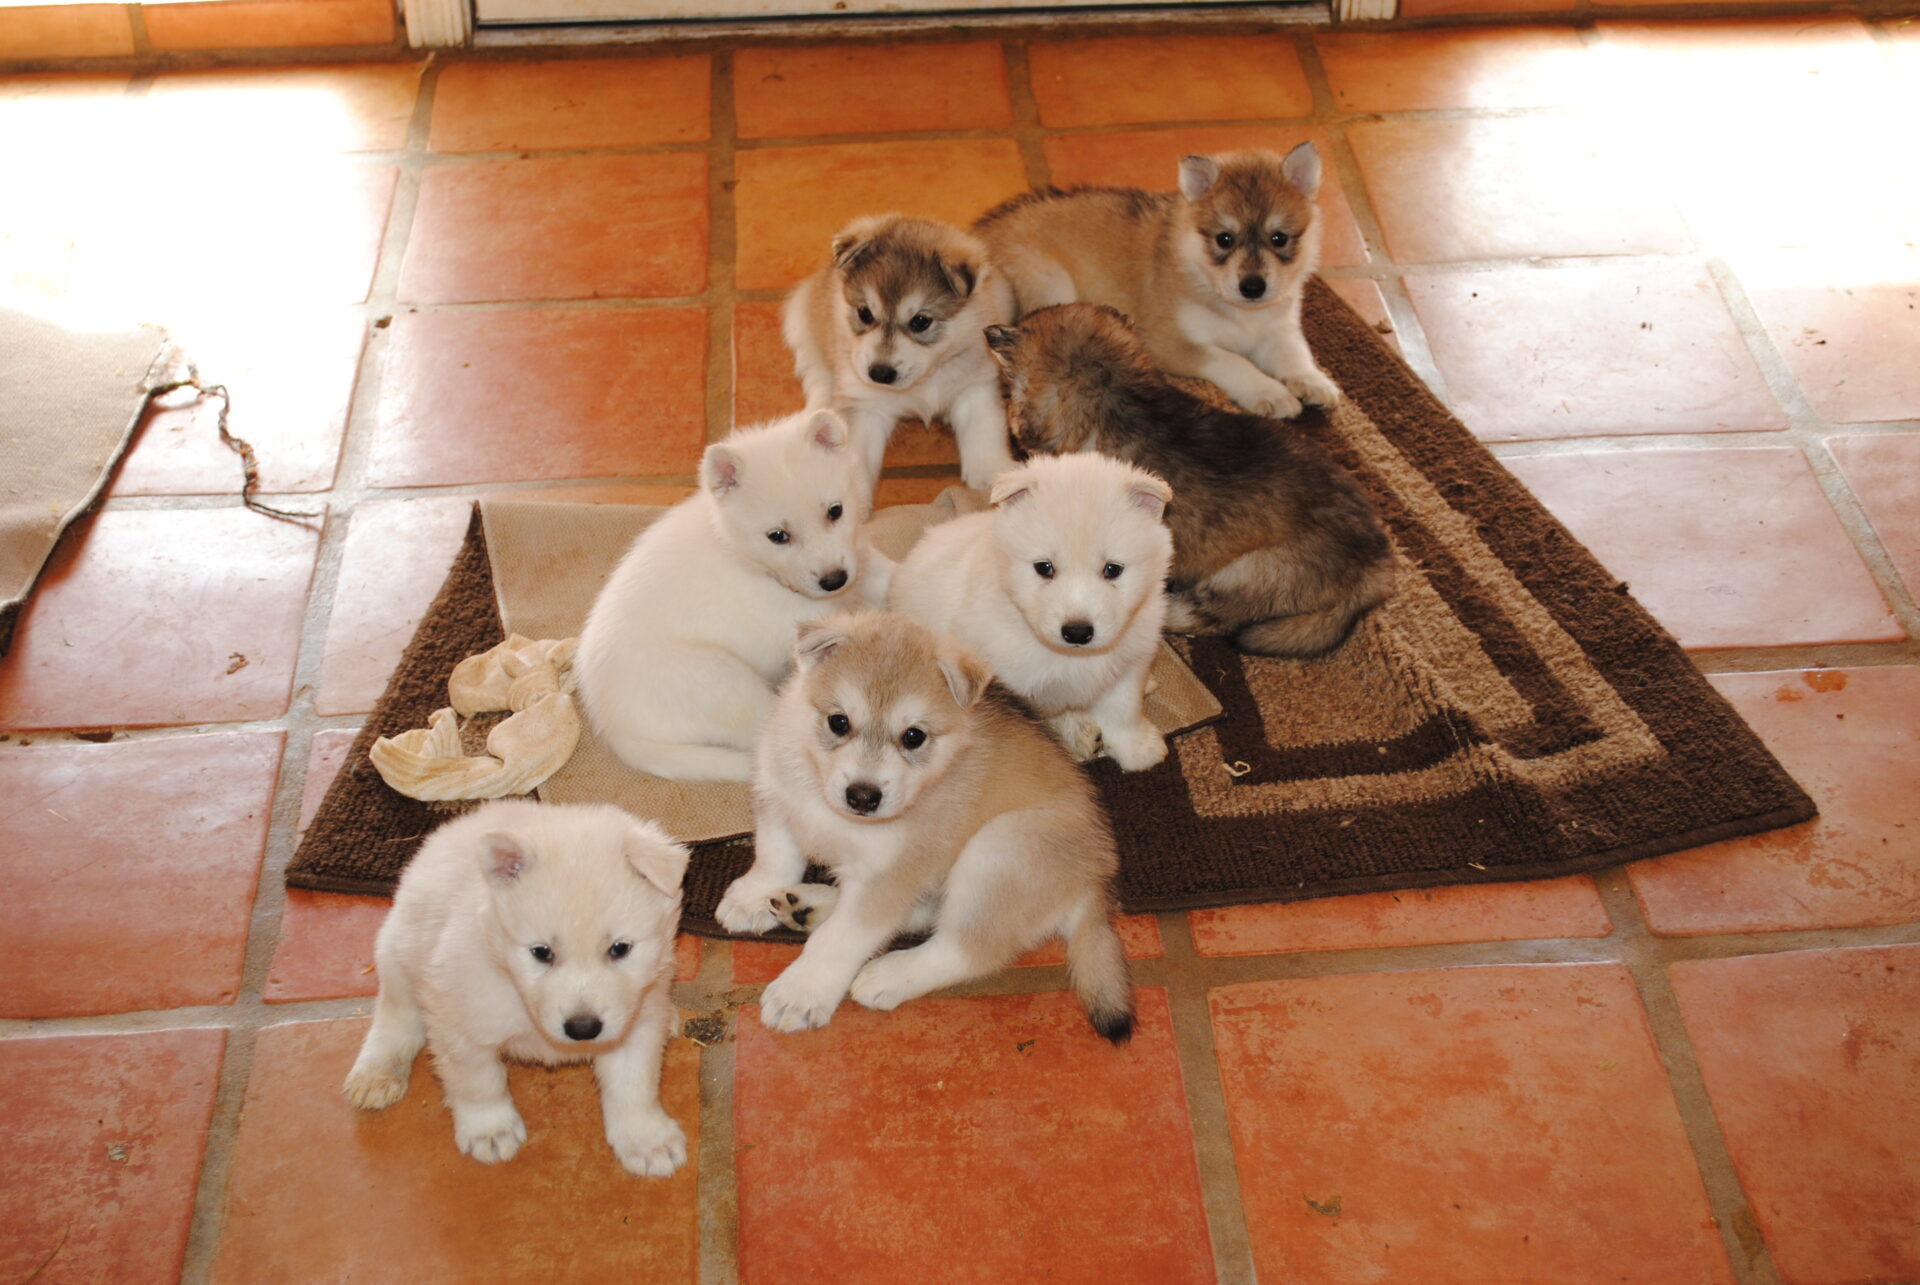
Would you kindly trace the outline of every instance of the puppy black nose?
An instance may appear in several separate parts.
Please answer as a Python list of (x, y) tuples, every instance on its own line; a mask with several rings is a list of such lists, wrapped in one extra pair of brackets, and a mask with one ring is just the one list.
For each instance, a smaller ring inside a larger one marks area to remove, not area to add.
[(563, 1029), (568, 1038), (578, 1041), (594, 1040), (601, 1032), (604, 1026), (598, 1018), (589, 1016), (568, 1018), (563, 1024)]
[(874, 382), (885, 385), (893, 383), (898, 375), (893, 367), (882, 364), (874, 364), (869, 367), (868, 375)]
[(1250, 300), (1260, 298), (1264, 295), (1266, 288), (1266, 282), (1263, 277), (1255, 276), (1246, 276), (1239, 282), (1239, 290), (1243, 297)]
[(1064, 640), (1070, 644), (1080, 646), (1090, 643), (1095, 635), (1095, 629), (1092, 623), (1077, 621), (1063, 624), (1060, 631)]
[(872, 813), (879, 807), (882, 800), (881, 790), (867, 783), (854, 783), (846, 787), (845, 796), (848, 806), (854, 811), (863, 815)]
[(821, 589), (828, 592), (837, 591), (847, 583), (848, 575), (844, 569), (836, 569), (818, 578), (818, 584)]

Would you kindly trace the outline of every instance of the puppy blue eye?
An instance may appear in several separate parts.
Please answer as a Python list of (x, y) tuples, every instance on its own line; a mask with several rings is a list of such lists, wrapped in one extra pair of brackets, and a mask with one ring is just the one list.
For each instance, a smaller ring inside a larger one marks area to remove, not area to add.
[(1125, 569), (1122, 565), (1109, 562), (1103, 568), (1103, 574), (1106, 579), (1111, 580), (1118, 579)]
[(530, 953), (537, 961), (546, 964), (551, 964), (554, 959), (554, 953), (549, 946), (542, 944), (530, 947)]
[(924, 314), (918, 314), (911, 318), (908, 324), (909, 329), (914, 333), (923, 333), (932, 325), (932, 319)]
[(830, 731), (837, 736), (844, 736), (849, 734), (851, 730), (850, 720), (845, 714), (836, 713), (828, 716), (827, 725)]
[(1052, 579), (1055, 573), (1055, 569), (1052, 563), (1048, 561), (1038, 561), (1033, 564), (1034, 571), (1043, 579)]
[(617, 941), (608, 948), (607, 955), (616, 961), (624, 958), (631, 952), (632, 943), (625, 941)]
[(1270, 239), (1272, 244), (1277, 248), (1284, 248), (1288, 243), (1290, 239), (1288, 234), (1283, 231), (1277, 231), (1272, 233)]
[(874, 316), (870, 309), (864, 306), (857, 309), (857, 316), (860, 324), (868, 326), (872, 325), (874, 321)]
[(837, 522), (843, 514), (843, 506), (837, 503), (828, 508), (826, 515), (829, 522)]
[(1219, 232), (1214, 239), (1216, 244), (1223, 249), (1231, 249), (1235, 243), (1235, 239), (1234, 234), (1227, 232)]
[(767, 533), (767, 537), (769, 541), (777, 545), (784, 545), (788, 543), (790, 538), (789, 533), (782, 529), (776, 529)]
[(903, 747), (909, 750), (913, 750), (922, 746), (927, 741), (927, 735), (923, 730), (916, 727), (910, 727), (901, 734), (900, 742)]

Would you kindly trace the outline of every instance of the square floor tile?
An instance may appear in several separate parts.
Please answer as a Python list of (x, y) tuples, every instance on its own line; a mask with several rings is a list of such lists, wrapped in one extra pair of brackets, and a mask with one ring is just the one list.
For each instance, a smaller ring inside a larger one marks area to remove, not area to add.
[(1595, 61), (1576, 30), (1540, 27), (1467, 29), (1415, 32), (1330, 32), (1316, 35), (1315, 43), (1339, 109), (1350, 112), (1393, 112), (1438, 109), (1508, 109), (1589, 105), (1595, 99)]
[(802, 46), (739, 49), (733, 56), (733, 78), (738, 135), (747, 138), (1005, 128), (1014, 123), (1004, 58), (997, 40), (964, 43)]
[[(1397, 13), (1397, 17), (1408, 18), (1456, 14), (1485, 14), (1494, 7), (1491, 0), (1401, 0)], [(1498, 10), (1503, 13), (1547, 13), (1571, 11), (1575, 7), (1574, 0), (1498, 0)]]
[(0, 986), (0, 1018), (38, 1018), (232, 1003), (238, 989), (252, 903), (264, 847), (284, 734), (250, 733), (93, 744), (59, 744), (0, 749), (0, 786), (8, 841), (0, 851), (0, 869), (10, 893), (0, 903), (0, 937), (9, 942), (9, 966)]
[(435, 165), (424, 172), (398, 295), (406, 302), (439, 303), (513, 300), (691, 296), (703, 291), (707, 277), (707, 161), (702, 154), (570, 157)]
[(1855, 16), (1812, 14), (1777, 17), (1598, 22), (1600, 45), (1595, 51), (1617, 89), (1632, 86), (1635, 106), (1664, 114), (1681, 126), (1697, 118), (1752, 119), (1752, 113), (1770, 114), (1784, 106), (1803, 114), (1823, 115), (1833, 124), (1861, 110), (1887, 106), (1895, 78), (1868, 28)]
[(108, 5), (48, 4), (0, 8), (0, 46), (11, 59), (56, 59), (130, 56), (136, 52), (129, 15)]
[(10, 1039), (0, 1043), (0, 1227), (0, 1275), (11, 1281), (168, 1281), (178, 1279), (183, 1263), (225, 1037), (220, 1030), (193, 1028), (122, 1035)]
[[(779, 942), (735, 941), (731, 944), (731, 980), (738, 985), (762, 985), (775, 979), (800, 953), (800, 945)], [(1163, 943), (1157, 920), (1151, 914), (1116, 917), (1115, 926), (1128, 959), (1158, 958), (1163, 952)], [(1013, 967), (1031, 967), (1057, 965), (1065, 963), (1064, 943), (1056, 939), (1029, 952), (1016, 961)]]
[(1527, 269), (1408, 276), (1404, 283), (1447, 387), (1450, 407), (1481, 440), (1503, 441), (1596, 435), (1783, 429), (1788, 425), (1710, 275), (1698, 264), (1676, 263), (1655, 266)]
[(1393, 327), (1387, 304), (1379, 283), (1369, 278), (1325, 278), (1326, 285), (1365, 321), (1369, 323), (1387, 344), (1396, 352), (1402, 351), (1399, 335)]
[(395, 7), (383, 0), (227, 0), (223, 2), (155, 5), (153, 13), (145, 14), (148, 39), (153, 49), (171, 51), (286, 47), (319, 48), (348, 45), (392, 45), (397, 37)]
[(1839, 464), (1845, 478), (1911, 595), (1920, 598), (1920, 436), (1854, 436), (1829, 437), (1825, 444)]
[[(205, 386), (224, 385), (230, 394), (228, 432), (253, 446), (258, 464), (259, 490), (266, 493), (324, 490), (333, 484), (366, 331), (364, 319), (352, 312), (317, 309), (268, 319), (257, 315), (174, 336), (193, 360)], [(238, 494), (244, 478), (241, 457), (219, 439), (220, 399), (184, 389), (160, 399), (117, 470), (111, 490), (112, 495)]]
[(1920, 1078), (1920, 946), (1799, 952), (1677, 963), (1669, 972), (1730, 1155), (1779, 1275), (1786, 1285), (1825, 1285), (1920, 1278)]
[(1028, 45), (1029, 74), (1043, 125), (1054, 127), (1170, 121), (1240, 120), (1307, 116), (1312, 110), (1312, 97), (1291, 36), (1238, 34), (1134, 36), (1039, 42)]
[(191, 139), (196, 150), (211, 155), (230, 150), (270, 149), (278, 153), (388, 151), (405, 148), (425, 63), (412, 61), (331, 66), (215, 69), (164, 73), (156, 77), (143, 107), (156, 134)]
[(1884, 252), (1856, 253), (1783, 252), (1739, 257), (1733, 263), (1740, 281), (1815, 412), (1833, 423), (1856, 423), (1920, 418), (1920, 320), (1920, 252), (1904, 247)]
[(379, 406), (379, 423), (366, 475), (373, 486), (402, 486), (619, 476), (652, 477), (693, 473), (705, 444), (706, 311), (693, 308), (631, 310), (604, 308), (411, 313), (395, 317)]
[(1116, 1049), (1094, 1034), (1078, 1004), (1064, 993), (915, 1001), (887, 1014), (845, 1005), (826, 1029), (794, 1036), (772, 1033), (743, 1009), (735, 1054), (735, 1138), (739, 1217), (739, 1271), (744, 1283), (893, 1279), (903, 1263), (936, 1264), (935, 1275), (954, 1281), (1202, 1282), (1215, 1280), (1184, 1091), (1164, 991), (1141, 989), (1137, 1032), (1129, 1045)]
[(567, 59), (547, 61), (465, 61), (445, 67), (436, 83), (429, 146), (436, 153), (555, 148), (586, 148), (697, 142), (709, 138), (711, 59), (703, 54), (664, 57)]
[(1575, 876), (1556, 880), (1432, 888), (1325, 898), (1288, 903), (1262, 903), (1189, 911), (1195, 951), (1204, 957), (1413, 946), (1448, 943), (1608, 936), (1613, 927), (1590, 876)]
[(1214, 1034), (1256, 1269), (1262, 1280), (1336, 1281), (1389, 1280), (1401, 1285), (1485, 1280), (1498, 1263), (1505, 1279), (1565, 1284), (1733, 1282), (1733, 1275), (1630, 973), (1620, 964), (1477, 967), (1252, 983), (1211, 992)]
[(1821, 816), (1802, 825), (1722, 842), (1626, 867), (1650, 927), (1657, 933), (1675, 935), (1847, 927), (1920, 921), (1920, 668), (1884, 667), (1716, 675), (1711, 679), (1818, 804)]
[(1028, 178), (1017, 144), (1006, 139), (866, 143), (743, 150), (735, 156), (736, 282), (741, 289), (787, 288), (826, 263), (832, 236), (854, 217), (883, 209), (965, 225), (999, 202), (1028, 189)]
[(234, 507), (183, 511), (108, 510), (68, 530), (20, 621), (12, 650), (0, 665), (0, 727), (64, 728), (224, 722), (274, 717), (286, 711), (318, 539), (315, 530)]
[(510, 1090), (530, 1135), (514, 1160), (486, 1166), (458, 1152), (436, 1078), (425, 1056), (416, 1063), (406, 1097), (382, 1112), (357, 1112), (340, 1089), (367, 1027), (364, 1019), (282, 1024), (260, 1031), (242, 1110), (213, 1281), (392, 1279), (466, 1281), (554, 1277), (557, 1271), (581, 1280), (697, 1281), (698, 1277), (698, 1047), (678, 1038), (668, 1043), (662, 1103), (688, 1134), (690, 1163), (669, 1180), (641, 1178), (624, 1172), (606, 1142), (591, 1068), (511, 1067)]
[(275, 1003), (376, 995), (379, 980), (374, 969), (374, 940), (392, 904), (388, 898), (288, 889), (279, 927), (279, 938), (261, 996), (266, 1003)]
[(343, 767), (351, 745), (359, 729), (323, 729), (312, 736), (303, 787), (301, 808), (298, 827), (302, 833), (308, 828), (333, 781)]
[[(1296, 126), (1200, 125), (1169, 129), (1088, 134), (1049, 138), (1043, 144), (1052, 183), (1059, 185), (1129, 186), (1168, 192), (1176, 186), (1179, 161), (1188, 154), (1257, 149), (1285, 153), (1301, 142), (1312, 141), (1325, 162), (1333, 155), (1328, 134), (1315, 127)], [(1323, 224), (1322, 262), (1329, 266), (1352, 266), (1367, 263), (1369, 253), (1336, 174), (1329, 165), (1317, 200)]]
[(473, 502), (466, 499), (418, 499), (393, 501), (361, 501), (352, 513), (333, 597), (315, 711), (322, 715), (372, 711), (418, 624), (441, 587), (469, 527)]
[(1497, 119), (1407, 120), (1356, 125), (1347, 133), (1393, 257), (1402, 264), (1516, 257), (1672, 253), (1692, 248), (1685, 225), (1663, 193), (1642, 181), (1629, 159), (1597, 125), (1582, 117), (1550, 116)]
[(1789, 448), (1594, 452), (1509, 458), (1503, 461), (1685, 647), (1710, 648), (1899, 640), (1905, 637), (1799, 451)]

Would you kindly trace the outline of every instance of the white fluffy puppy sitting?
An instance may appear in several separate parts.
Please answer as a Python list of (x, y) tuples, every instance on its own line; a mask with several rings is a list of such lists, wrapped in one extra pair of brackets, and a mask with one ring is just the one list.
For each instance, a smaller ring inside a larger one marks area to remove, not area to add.
[(795, 625), (843, 608), (852, 595), (881, 602), (890, 564), (861, 538), (860, 527), (870, 512), (871, 485), (841, 416), (819, 409), (739, 432), (708, 448), (701, 464), (701, 489), (642, 532), (597, 597), (580, 640), (573, 669), (584, 709), (597, 734), (631, 768), (660, 777), (683, 780), (747, 780), (757, 729), (774, 704), (775, 689), (789, 668)]
[(685, 1134), (659, 1103), (662, 1053), (675, 1017), (669, 991), (687, 850), (654, 826), (610, 805), (547, 805), (515, 800), (489, 803), (434, 830), (408, 865), (375, 945), (380, 988), (372, 1024), (343, 1088), (355, 1107), (383, 1109), (404, 1096), (414, 1060), (425, 1043), (434, 1058), (461, 1151), (488, 1164), (512, 1159), (528, 1134), (509, 1094), (504, 1058), (550, 1065), (591, 1059), (600, 1088), (606, 1136), (625, 1169), (639, 1175), (667, 1177), (686, 1161)]
[(1040, 457), (994, 480), (991, 511), (963, 517), (929, 530), (893, 573), (888, 606), (978, 652), (1001, 682), (1031, 703), (1079, 759), (1091, 758), (1099, 746), (1124, 770), (1144, 770), (1165, 758), (1165, 740), (1142, 711), (1146, 680), (1166, 616), (1164, 585), (1172, 554), (1171, 534), (1161, 518), (1172, 493), (1155, 475), (1112, 458), (1091, 453)]

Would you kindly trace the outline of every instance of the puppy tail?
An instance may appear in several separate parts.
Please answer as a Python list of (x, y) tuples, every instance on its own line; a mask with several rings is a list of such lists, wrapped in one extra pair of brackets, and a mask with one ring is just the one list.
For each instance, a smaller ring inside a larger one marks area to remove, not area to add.
[(654, 739), (622, 735), (607, 735), (603, 732), (608, 745), (623, 762), (638, 771), (666, 779), (688, 781), (748, 781), (753, 763), (753, 755), (750, 751), (711, 745), (681, 744)]
[(1233, 642), (1239, 650), (1258, 655), (1293, 658), (1309, 658), (1323, 655), (1343, 644), (1359, 620), (1388, 595), (1393, 575), (1388, 564), (1382, 563), (1369, 570), (1348, 592), (1332, 605), (1319, 610), (1271, 618), (1246, 625), (1235, 632)]
[(1068, 935), (1066, 949), (1071, 989), (1081, 1001), (1096, 1032), (1117, 1046), (1130, 1040), (1134, 1026), (1133, 993), (1124, 949), (1111, 923), (1104, 900), (1095, 900), (1086, 906)]

